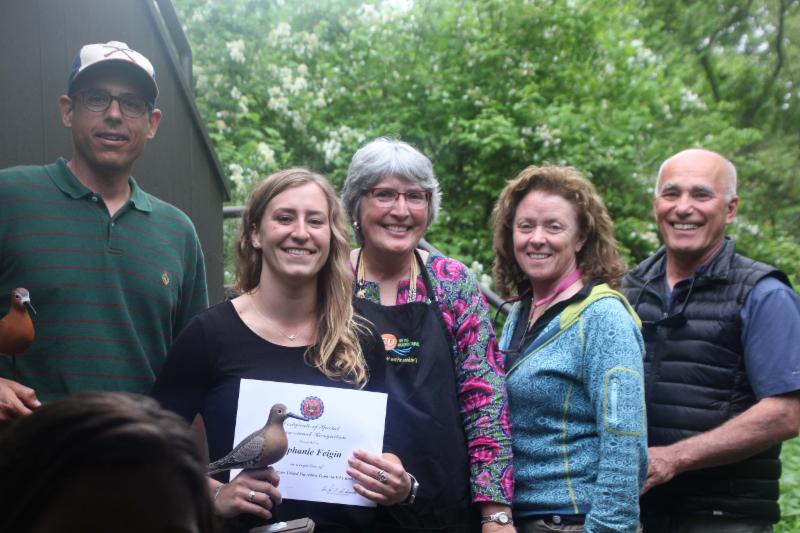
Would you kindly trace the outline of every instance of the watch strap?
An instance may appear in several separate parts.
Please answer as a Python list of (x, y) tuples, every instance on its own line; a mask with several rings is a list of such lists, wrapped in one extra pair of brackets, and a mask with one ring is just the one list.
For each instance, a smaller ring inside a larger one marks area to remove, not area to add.
[(416, 498), (419, 487), (419, 483), (415, 477), (410, 473), (406, 472), (411, 482), (411, 487), (408, 495), (406, 499), (397, 505), (409, 505), (413, 504)]

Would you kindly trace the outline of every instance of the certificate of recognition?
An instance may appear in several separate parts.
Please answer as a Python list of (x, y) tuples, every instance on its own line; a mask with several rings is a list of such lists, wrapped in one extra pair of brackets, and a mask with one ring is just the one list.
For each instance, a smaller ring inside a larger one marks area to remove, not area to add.
[[(247, 379), (242, 379), (240, 385), (234, 444), (265, 425), (271, 406), (276, 403), (284, 403), (290, 412), (305, 417), (309, 421), (287, 418), (284, 423), (289, 445), (286, 456), (273, 466), (280, 475), (279, 489), (284, 498), (363, 506), (376, 506), (373, 502), (359, 495), (353, 488), (354, 481), (347, 473), (348, 461), (354, 449), (360, 448), (373, 453), (382, 453), (387, 395), (383, 393), (319, 386)], [(231, 479), (239, 472), (231, 471)]]

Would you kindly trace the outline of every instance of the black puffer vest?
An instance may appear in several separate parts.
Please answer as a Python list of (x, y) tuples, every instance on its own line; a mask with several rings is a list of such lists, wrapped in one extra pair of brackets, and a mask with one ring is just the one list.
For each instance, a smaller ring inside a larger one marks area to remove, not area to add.
[[(734, 241), (726, 238), (723, 248), (706, 268), (692, 279), (678, 282), (670, 307), (666, 312), (662, 295), (665, 252), (663, 247), (633, 270), (625, 279), (623, 291), (643, 321), (643, 336), (646, 344), (645, 377), (649, 446), (663, 446), (715, 428), (755, 404), (756, 400), (746, 373), (741, 338), (740, 310), (749, 292), (760, 279), (770, 275), (789, 285), (786, 275), (767, 265), (736, 254)], [(642, 510), (675, 514), (707, 514), (749, 517), (774, 523), (779, 521), (780, 444), (743, 461), (719, 467), (683, 473), (665, 484), (652, 489), (641, 500)]]

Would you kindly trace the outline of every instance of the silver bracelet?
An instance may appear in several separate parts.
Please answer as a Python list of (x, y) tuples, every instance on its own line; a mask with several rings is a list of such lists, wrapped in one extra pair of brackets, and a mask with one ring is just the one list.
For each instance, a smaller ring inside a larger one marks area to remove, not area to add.
[(216, 488), (213, 495), (212, 501), (216, 501), (222, 489), (226, 484), (223, 483), (216, 487)]

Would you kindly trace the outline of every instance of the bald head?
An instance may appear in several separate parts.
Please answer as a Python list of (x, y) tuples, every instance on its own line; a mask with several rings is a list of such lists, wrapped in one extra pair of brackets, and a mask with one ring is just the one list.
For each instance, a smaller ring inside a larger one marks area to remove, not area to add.
[(736, 196), (737, 172), (735, 166), (728, 160), (718, 153), (703, 149), (687, 149), (676, 154), (665, 160), (659, 168), (654, 195), (658, 196), (664, 184), (662, 178), (666, 175), (675, 172), (704, 175), (710, 177), (718, 177), (724, 182), (725, 196), (725, 201), (728, 202)]

